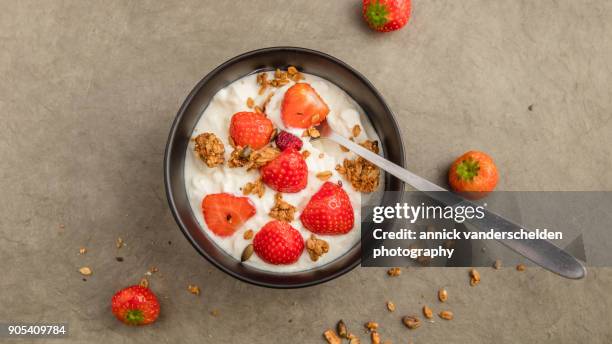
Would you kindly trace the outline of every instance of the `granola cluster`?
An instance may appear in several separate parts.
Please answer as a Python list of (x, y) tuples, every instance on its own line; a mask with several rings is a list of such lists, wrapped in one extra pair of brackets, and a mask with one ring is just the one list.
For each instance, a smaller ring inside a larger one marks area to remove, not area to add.
[[(362, 192), (372, 192), (376, 190), (379, 184), (380, 172), (379, 168), (367, 160), (361, 157), (357, 157), (356, 159), (346, 159), (343, 161), (343, 165), (337, 165), (336, 170), (348, 180), (355, 190)], [(378, 142), (367, 140), (361, 143), (362, 146), (375, 153), (379, 153)]]
[(254, 151), (248, 146), (243, 147), (237, 146), (231, 154), (228, 165), (231, 168), (241, 167), (246, 166), (248, 170), (256, 169), (264, 165), (273, 160), (280, 155), (280, 151), (276, 148), (268, 146), (256, 151)]
[(223, 144), (221, 140), (212, 133), (204, 133), (199, 135), (194, 139), (195, 143), (195, 151), (198, 156), (207, 166), (212, 168), (221, 164), (224, 162), (224, 152), (225, 152)]
[(306, 242), (306, 247), (311, 260), (316, 262), (320, 257), (329, 251), (329, 244), (324, 240), (317, 238), (312, 233), (310, 237)]
[(260, 86), (259, 93), (261, 95), (264, 93), (268, 86), (275, 87), (281, 87), (287, 84), (292, 80), (295, 82), (299, 82), (303, 77), (299, 71), (293, 66), (289, 66), (286, 72), (279, 69), (276, 69), (274, 73), (274, 78), (271, 80), (268, 79), (268, 73), (261, 73), (257, 75), (257, 82)]
[(281, 221), (289, 222), (293, 221), (296, 211), (296, 207), (290, 204), (282, 199), (282, 194), (278, 192), (275, 196), (275, 203), (273, 207), (270, 211), (269, 214), (270, 217), (277, 219)]

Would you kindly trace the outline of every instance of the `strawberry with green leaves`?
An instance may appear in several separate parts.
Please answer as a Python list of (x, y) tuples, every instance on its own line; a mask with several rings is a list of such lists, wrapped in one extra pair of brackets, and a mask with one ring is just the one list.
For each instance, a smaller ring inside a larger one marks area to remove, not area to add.
[(148, 288), (139, 285), (135, 285), (123, 289), (117, 292), (112, 298), (111, 302), (112, 312), (118, 320), (128, 325), (136, 326), (143, 325), (147, 325), (152, 323), (158, 318), (160, 311), (160, 306), (157, 298), (153, 292)]
[(363, 17), (371, 29), (381, 32), (386, 32), (398, 30), (405, 26), (409, 20), (411, 8), (411, 4), (410, 0), (363, 0)]

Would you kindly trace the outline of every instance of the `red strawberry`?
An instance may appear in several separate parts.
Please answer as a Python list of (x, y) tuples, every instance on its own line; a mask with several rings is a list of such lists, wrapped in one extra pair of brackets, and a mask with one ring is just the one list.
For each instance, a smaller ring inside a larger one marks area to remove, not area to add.
[(308, 175), (307, 165), (302, 154), (293, 148), (289, 148), (281, 152), (278, 157), (264, 165), (260, 170), (263, 182), (273, 189), (280, 192), (291, 193), (298, 192), (306, 187), (307, 183)]
[(210, 194), (204, 197), (202, 201), (202, 209), (205, 221), (209, 229), (214, 233), (223, 237), (232, 235), (240, 226), (257, 212), (248, 197), (240, 197), (234, 196), (228, 193), (218, 193), (216, 194)]
[(411, 6), (411, 0), (363, 0), (363, 17), (370, 27), (375, 30), (381, 32), (386, 32), (398, 30), (407, 24), (410, 16)]
[(243, 147), (247, 145), (256, 150), (265, 146), (269, 141), (274, 129), (273, 122), (264, 115), (264, 114), (252, 112), (239, 112), (232, 115), (230, 126), (230, 135), (236, 145)]
[(329, 109), (327, 105), (315, 90), (308, 83), (297, 83), (286, 91), (281, 107), (281, 117), (284, 123), (287, 127), (306, 128), (317, 125), (323, 121), (329, 113)]
[(264, 225), (256, 235), (253, 240), (253, 244), (254, 252), (263, 260), (271, 264), (279, 265), (280, 264), (290, 264), (296, 262), (302, 253), (304, 246), (304, 241), (300, 233), (288, 223), (283, 221), (273, 220)]
[(128, 325), (146, 325), (152, 323), (158, 318), (160, 310), (160, 306), (157, 298), (153, 292), (149, 289), (138, 285), (134, 285), (123, 289), (117, 292), (112, 298), (112, 312), (119, 320)]
[(330, 182), (325, 182), (321, 188), (313, 195), (300, 216), (301, 223), (309, 230), (314, 233), (324, 235), (332, 235), (348, 233), (354, 227), (354, 212), (349, 197), (342, 187), (337, 184)]
[(281, 131), (276, 137), (275, 142), (278, 148), (283, 151), (288, 148), (293, 148), (299, 151), (302, 147), (303, 143), (300, 138), (290, 133), (285, 131)]

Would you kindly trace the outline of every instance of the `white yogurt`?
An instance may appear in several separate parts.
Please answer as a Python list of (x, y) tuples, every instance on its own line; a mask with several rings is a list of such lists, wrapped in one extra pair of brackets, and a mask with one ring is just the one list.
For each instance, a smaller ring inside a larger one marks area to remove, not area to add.
[[(244, 168), (229, 168), (227, 165), (232, 149), (228, 139), (230, 121), (233, 114), (242, 111), (253, 111), (246, 106), (247, 98), (252, 97), (257, 105), (263, 103), (270, 92), (274, 93), (266, 109), (267, 115), (278, 129), (283, 128), (280, 110), (285, 91), (295, 83), (293, 81), (281, 88), (270, 88), (262, 95), (258, 95), (259, 88), (255, 74), (241, 78), (218, 92), (205, 110), (194, 129), (192, 138), (204, 132), (214, 133), (224, 144), (226, 162), (222, 165), (209, 169), (194, 153), (194, 143), (190, 142), (186, 154), (184, 173), (187, 194), (193, 211), (203, 231), (220, 247), (235, 259), (240, 260), (243, 249), (253, 240), (244, 240), (243, 233), (250, 228), (256, 232), (264, 225), (273, 219), (268, 214), (274, 203), (275, 191), (267, 187), (264, 196), (260, 198), (256, 195), (248, 195), (256, 209), (256, 214), (230, 237), (219, 237), (208, 229), (201, 210), (202, 199), (208, 194), (225, 192), (239, 196), (243, 196), (241, 189), (246, 183), (255, 181), (260, 176), (257, 170), (248, 171)], [(299, 231), (305, 240), (312, 234), (300, 223), (299, 216), (313, 194), (317, 192), (324, 182), (315, 177), (317, 173), (323, 171), (332, 171), (333, 175), (328, 181), (335, 182), (343, 179), (335, 170), (335, 166), (342, 163), (345, 158), (355, 158), (354, 153), (342, 152), (337, 144), (326, 140), (321, 140), (311, 143), (305, 138), (302, 150), (308, 150), (311, 154), (306, 160), (308, 167), (308, 183), (306, 188), (297, 193), (283, 193), (283, 199), (298, 208), (291, 225)], [(356, 141), (361, 142), (367, 139), (379, 140), (361, 108), (341, 89), (327, 80), (313, 75), (303, 74), (304, 78), (301, 82), (307, 82), (316, 90), (329, 107), (328, 124), (339, 134), (349, 138), (352, 134), (352, 127), (357, 124), (363, 129)], [(266, 263), (255, 254), (244, 264), (262, 270), (278, 272), (292, 272), (303, 271), (324, 265), (340, 257), (357, 244), (360, 239), (360, 215), (362, 194), (354, 190), (348, 182), (343, 181), (344, 189), (350, 198), (355, 214), (355, 226), (348, 234), (330, 236), (316, 235), (328, 242), (330, 247), (329, 252), (313, 263), (305, 249), (297, 262), (289, 265), (274, 265)], [(304, 129), (285, 129), (300, 137)], [(319, 153), (324, 153), (323, 157), (319, 159)], [(270, 72), (269, 79), (274, 76)]]

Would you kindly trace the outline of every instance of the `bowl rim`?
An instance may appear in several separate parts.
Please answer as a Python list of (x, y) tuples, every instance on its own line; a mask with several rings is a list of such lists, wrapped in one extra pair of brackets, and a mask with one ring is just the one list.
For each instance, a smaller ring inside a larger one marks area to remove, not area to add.
[[(405, 167), (405, 156), (404, 143), (396, 116), (390, 108), (380, 93), (367, 78), (351, 66), (337, 58), (321, 51), (306, 48), (287, 46), (273, 46), (249, 51), (230, 58), (206, 74), (193, 88), (181, 105), (172, 123), (165, 148), (163, 165), (166, 196), (172, 215), (183, 234), (198, 253), (214, 266), (220, 270), (241, 281), (257, 286), (280, 289), (290, 289), (301, 288), (321, 284), (339, 277), (351, 271), (361, 263), (361, 258), (357, 259), (334, 273), (324, 277), (301, 283), (288, 285), (259, 281), (242, 275), (223, 265), (197, 244), (180, 216), (171, 184), (171, 156), (176, 137), (178, 126), (193, 99), (210, 79), (227, 67), (258, 54), (274, 52), (295, 52), (316, 55), (340, 66), (358, 78), (380, 102), (391, 118), (394, 134), (399, 142), (399, 147), (393, 147), (400, 151), (398, 165)], [(404, 185), (404, 181), (398, 180), (401, 189)]]

